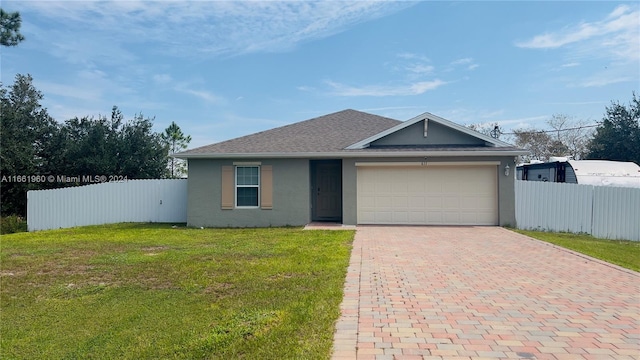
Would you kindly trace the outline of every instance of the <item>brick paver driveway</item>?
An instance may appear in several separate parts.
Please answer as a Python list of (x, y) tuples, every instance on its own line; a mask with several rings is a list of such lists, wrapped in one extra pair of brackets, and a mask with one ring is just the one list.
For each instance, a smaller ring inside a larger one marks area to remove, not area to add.
[(464, 359), (503, 358), (526, 359), (640, 359), (640, 274), (611, 265), (496, 227), (358, 227), (345, 286), (345, 295), (334, 341), (333, 359)]

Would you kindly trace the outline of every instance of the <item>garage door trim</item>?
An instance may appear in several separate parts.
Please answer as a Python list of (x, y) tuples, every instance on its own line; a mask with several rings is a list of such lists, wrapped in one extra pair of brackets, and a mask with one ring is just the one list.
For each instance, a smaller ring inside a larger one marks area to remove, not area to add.
[(374, 167), (396, 167), (419, 166), (496, 166), (501, 164), (500, 161), (483, 161), (451, 162), (430, 162), (427, 161), (423, 162), (356, 162), (356, 167), (365, 167), (369, 166)]

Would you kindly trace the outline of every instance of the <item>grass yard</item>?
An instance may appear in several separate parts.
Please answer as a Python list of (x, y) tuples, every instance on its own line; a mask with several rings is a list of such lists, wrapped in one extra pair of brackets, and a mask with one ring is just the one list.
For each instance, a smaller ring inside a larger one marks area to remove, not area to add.
[(599, 239), (588, 235), (583, 235), (567, 233), (556, 233), (535, 231), (513, 230), (519, 233), (544, 241), (566, 248), (591, 256), (595, 258), (627, 268), (636, 271), (640, 271), (640, 242), (634, 241), (626, 241)]
[(2, 236), (0, 254), (0, 356), (4, 359), (276, 359), (325, 359), (330, 357), (335, 322), (339, 316), (339, 307), (354, 231), (304, 231), (298, 228), (248, 229), (194, 229), (155, 224), (117, 224)]

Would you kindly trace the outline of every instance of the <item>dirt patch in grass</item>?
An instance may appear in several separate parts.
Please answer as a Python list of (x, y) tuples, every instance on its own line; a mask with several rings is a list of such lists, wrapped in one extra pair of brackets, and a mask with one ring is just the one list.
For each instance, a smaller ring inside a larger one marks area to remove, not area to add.
[(144, 247), (140, 249), (143, 252), (148, 256), (156, 256), (160, 254), (162, 252), (166, 251), (170, 249), (170, 247), (166, 246), (152, 246), (148, 247)]
[(0, 277), (5, 277), (22, 276), (26, 274), (26, 271), (17, 271), (7, 270), (3, 270), (1, 271), (0, 272)]

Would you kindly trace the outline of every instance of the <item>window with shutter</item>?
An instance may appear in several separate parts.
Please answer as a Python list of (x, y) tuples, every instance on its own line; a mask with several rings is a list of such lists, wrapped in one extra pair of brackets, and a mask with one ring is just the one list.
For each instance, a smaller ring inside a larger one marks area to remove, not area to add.
[(237, 165), (231, 166), (222, 166), (221, 207), (224, 210), (239, 208), (259, 208), (270, 211), (273, 207), (273, 186), (272, 165), (266, 165), (263, 166), (251, 164), (238, 163)]

